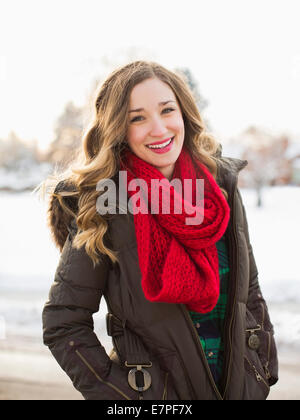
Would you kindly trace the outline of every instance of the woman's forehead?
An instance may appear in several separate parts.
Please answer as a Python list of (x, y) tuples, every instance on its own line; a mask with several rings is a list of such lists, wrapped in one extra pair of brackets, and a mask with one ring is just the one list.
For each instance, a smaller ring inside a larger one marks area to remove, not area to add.
[(165, 83), (160, 80), (155, 78), (156, 79), (148, 79), (136, 85), (133, 89), (130, 96), (130, 107), (134, 107), (138, 109), (143, 108), (145, 104), (154, 105), (162, 105), (168, 101), (172, 101), (176, 102), (176, 98), (174, 93), (172, 89)]

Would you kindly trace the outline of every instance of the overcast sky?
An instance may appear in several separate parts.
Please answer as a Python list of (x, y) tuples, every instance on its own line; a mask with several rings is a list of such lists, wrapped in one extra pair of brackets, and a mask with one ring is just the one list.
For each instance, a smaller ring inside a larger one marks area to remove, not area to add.
[(250, 125), (254, 124), (275, 132), (285, 132), (300, 138), (300, 30), (299, 15), (300, 5), (298, 0), (146, 0), (42, 0), (1, 0), (0, 7), (0, 138), (6, 136), (11, 129), (26, 140), (37, 139), (43, 148), (53, 139), (53, 125), (69, 100), (80, 106), (85, 102), (93, 80), (102, 73), (101, 60), (106, 55), (117, 62), (121, 53), (134, 46), (142, 52), (140, 58), (153, 59), (172, 69), (179, 66), (189, 67), (198, 82), (200, 90), (209, 103), (204, 116), (208, 118), (215, 133), (221, 141), (242, 131)]

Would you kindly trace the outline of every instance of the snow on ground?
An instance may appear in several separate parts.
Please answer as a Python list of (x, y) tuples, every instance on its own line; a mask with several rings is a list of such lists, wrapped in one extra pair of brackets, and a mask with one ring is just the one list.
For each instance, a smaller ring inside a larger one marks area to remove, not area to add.
[(278, 347), (283, 349), (300, 350), (300, 276), (298, 264), (299, 256), (299, 250), (298, 239), (300, 235), (300, 224), (299, 220), (300, 208), (300, 188), (291, 186), (266, 188), (263, 197), (263, 208), (255, 207), (256, 197), (254, 191), (245, 190), (241, 191), (247, 213), (251, 241), (258, 269), (261, 288), (270, 310), (271, 320), (274, 325)]
[(24, 159), (23, 161), (19, 161), (16, 166), (15, 166), (9, 170), (2, 167), (0, 167), (0, 189), (7, 191), (12, 191), (19, 192), (28, 189), (28, 190), (32, 189), (46, 178), (53, 170), (51, 165), (47, 162), (41, 163), (35, 163), (29, 159)]
[[(0, 249), (1, 260), (0, 267), (0, 350), (19, 346), (23, 349), (33, 345), (35, 349), (43, 351), (41, 313), (44, 305), (48, 298), (48, 293), (54, 277), (60, 254), (53, 244), (46, 222), (46, 204), (36, 196), (28, 192), (14, 193), (0, 192), (0, 230), (1, 234)], [(95, 315), (95, 327), (102, 343), (109, 352), (111, 348), (111, 339), (106, 336), (104, 319), (107, 311), (105, 302), (103, 298), (99, 313)]]
[[(59, 257), (59, 253), (52, 243), (46, 224), (46, 205), (28, 192), (15, 194), (1, 192), (0, 197), (0, 230), (1, 234), (0, 249), (1, 260), (0, 271), (0, 349), (8, 349), (17, 341), (23, 345), (31, 342), (42, 349), (42, 337), (41, 312), (54, 276)], [(300, 187), (274, 187), (265, 190), (263, 196), (264, 206), (259, 209), (255, 207), (255, 193), (251, 190), (241, 190), (247, 213), (251, 240), (259, 272), (261, 288), (269, 307), (271, 318), (275, 328), (277, 343), (282, 351), (294, 350), (299, 352), (300, 346), (300, 277), (298, 265), (299, 252), (298, 241), (300, 226), (298, 216), (300, 212)], [(111, 342), (105, 333), (104, 316), (106, 312), (106, 306), (103, 299), (100, 311), (95, 317), (96, 332), (108, 351), (111, 347)]]

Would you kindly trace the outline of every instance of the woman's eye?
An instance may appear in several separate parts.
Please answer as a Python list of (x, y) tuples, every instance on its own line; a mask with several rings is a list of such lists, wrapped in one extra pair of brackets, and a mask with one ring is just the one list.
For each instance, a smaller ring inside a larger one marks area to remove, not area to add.
[(140, 120), (144, 117), (140, 116), (138, 116), (134, 117), (134, 118), (129, 121), (131, 122), (135, 122), (142, 121)]
[[(135, 117), (130, 120), (130, 123), (139, 122), (143, 120), (144, 118), (144, 117), (140, 115)], [(176, 109), (172, 108), (169, 107), (162, 110), (163, 115), (164, 114), (166, 114), (170, 113)]]
[(169, 113), (175, 110), (173, 109), (175, 108), (165, 108), (165, 110), (164, 108), (162, 112), (165, 113)]

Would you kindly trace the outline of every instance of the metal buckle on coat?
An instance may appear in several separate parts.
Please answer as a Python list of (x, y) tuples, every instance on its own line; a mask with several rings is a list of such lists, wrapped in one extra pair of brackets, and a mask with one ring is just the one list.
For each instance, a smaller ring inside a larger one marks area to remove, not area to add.
[(260, 325), (256, 325), (258, 326), (255, 328), (246, 329), (246, 332), (250, 332), (250, 335), (248, 339), (248, 345), (250, 349), (254, 350), (258, 350), (258, 349), (260, 346), (260, 341), (259, 336), (254, 332), (262, 330)]
[(126, 360), (125, 365), (127, 367), (132, 367), (134, 368), (130, 370), (128, 374), (128, 382), (132, 389), (136, 391), (142, 392), (147, 390), (150, 388), (152, 381), (151, 376), (149, 372), (142, 368), (148, 368), (152, 367), (152, 362), (149, 362), (151, 363), (146, 365), (132, 364), (128, 364)]

